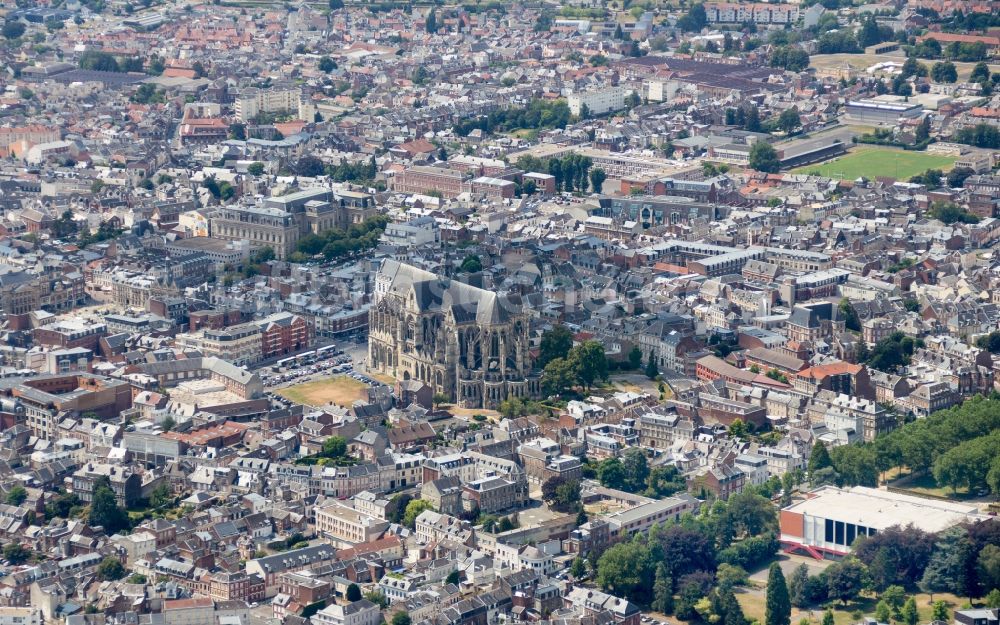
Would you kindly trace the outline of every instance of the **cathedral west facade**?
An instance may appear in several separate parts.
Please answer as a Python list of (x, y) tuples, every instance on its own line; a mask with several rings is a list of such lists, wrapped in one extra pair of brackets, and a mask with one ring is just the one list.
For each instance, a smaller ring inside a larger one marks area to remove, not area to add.
[(460, 282), (393, 260), (383, 260), (376, 278), (375, 299), (369, 314), (369, 340), (368, 369), (393, 376), (398, 380), (418, 380), (464, 407), (494, 408), (507, 398), (536, 397), (540, 394), (540, 379), (533, 374), (528, 341), (530, 323), (517, 296), (502, 295)]

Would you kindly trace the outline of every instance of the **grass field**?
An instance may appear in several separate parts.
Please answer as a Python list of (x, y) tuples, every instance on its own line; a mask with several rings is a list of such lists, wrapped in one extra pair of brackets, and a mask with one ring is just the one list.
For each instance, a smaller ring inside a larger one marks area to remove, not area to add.
[[(874, 613), (876, 601), (873, 597), (862, 597), (843, 606), (836, 600), (832, 605), (835, 625), (853, 625), (858, 622), (857, 612), (870, 615)], [(749, 589), (737, 593), (736, 597), (748, 619), (755, 619), (762, 623), (764, 622), (765, 602), (765, 593), (763, 589)], [(791, 615), (791, 622), (797, 624), (806, 619), (812, 624), (821, 624), (824, 609), (802, 610), (793, 607)], [(929, 595), (921, 593), (915, 596), (921, 623), (931, 621), (932, 611)], [(933, 599), (945, 601), (950, 613), (968, 601), (950, 594), (936, 593)]]
[(795, 169), (794, 173), (806, 173), (847, 180), (854, 180), (862, 176), (871, 179), (880, 176), (890, 177), (904, 181), (929, 169), (949, 170), (955, 162), (953, 157), (915, 152), (877, 146), (861, 146), (853, 149), (846, 155), (832, 160)]
[[(901, 63), (905, 61), (905, 56), (900, 52), (878, 55), (841, 53), (835, 54), (819, 54), (810, 56), (810, 66), (820, 71), (843, 67), (845, 63), (854, 69), (862, 72), (869, 67), (879, 62), (894, 61)], [(971, 73), (976, 63), (966, 62), (954, 62), (960, 82), (965, 80)], [(917, 59), (929, 69), (936, 61), (924, 59)], [(1000, 71), (1000, 65), (993, 63), (989, 64), (991, 72)]]
[(345, 376), (337, 376), (329, 378), (307, 382), (278, 390), (277, 393), (295, 402), (306, 405), (320, 407), (331, 403), (347, 407), (351, 406), (355, 400), (367, 399), (367, 387), (364, 383)]

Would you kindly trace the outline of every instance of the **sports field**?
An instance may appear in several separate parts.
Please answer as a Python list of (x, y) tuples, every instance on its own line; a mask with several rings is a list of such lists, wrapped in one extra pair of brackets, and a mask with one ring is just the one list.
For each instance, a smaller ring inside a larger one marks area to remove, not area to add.
[(278, 390), (277, 393), (297, 403), (317, 407), (321, 407), (331, 403), (349, 408), (355, 400), (367, 399), (367, 387), (364, 383), (345, 376), (337, 376), (324, 379), (306, 382)]
[(898, 180), (906, 180), (929, 169), (949, 170), (955, 162), (953, 157), (874, 146), (859, 146), (851, 150), (847, 155), (824, 162), (797, 168), (793, 172), (819, 175), (838, 179), (853, 180), (862, 177), (870, 179), (881, 176), (894, 178)]

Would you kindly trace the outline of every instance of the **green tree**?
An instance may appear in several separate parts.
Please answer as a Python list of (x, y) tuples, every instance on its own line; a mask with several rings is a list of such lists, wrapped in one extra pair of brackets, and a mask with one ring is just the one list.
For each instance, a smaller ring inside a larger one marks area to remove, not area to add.
[(832, 464), (828, 449), (825, 444), (817, 439), (812, 449), (807, 468), (808, 472), (811, 474), (818, 470), (832, 466)]
[(640, 492), (646, 488), (648, 478), (650, 473), (645, 453), (641, 450), (636, 448), (631, 448), (626, 450), (622, 457), (622, 465), (625, 472), (625, 490), (634, 493)]
[(956, 526), (945, 530), (940, 533), (932, 554), (920, 582), (920, 588), (932, 596), (937, 592), (949, 592), (960, 596), (966, 594), (967, 583), (966, 566), (971, 548), (971, 543), (966, 529), (960, 526)]
[(654, 353), (651, 351), (649, 355), (645, 369), (645, 374), (649, 380), (654, 380), (659, 374), (659, 373)]
[(745, 439), (749, 433), (748, 427), (741, 419), (737, 418), (730, 425), (728, 429), (728, 434), (733, 438)]
[(570, 389), (577, 382), (577, 363), (567, 358), (555, 358), (547, 363), (542, 371), (541, 382), (542, 386), (546, 393), (550, 395), (561, 395)]
[(263, 174), (265, 170), (264, 164), (260, 162), (253, 162), (247, 167), (247, 171), (249, 175), (255, 176), (259, 176)]
[(540, 368), (544, 368), (551, 361), (557, 358), (566, 358), (573, 346), (573, 336), (569, 329), (562, 325), (558, 325), (542, 333), (541, 339), (539, 347), (539, 355), (536, 365)]
[(657, 565), (653, 589), (653, 600), (650, 607), (657, 612), (668, 615), (673, 612), (673, 584), (666, 566), (662, 562)]
[(119, 506), (114, 492), (107, 477), (102, 476), (95, 481), (92, 499), (88, 521), (91, 526), (102, 526), (107, 534), (111, 535), (129, 527), (129, 520), (126, 511)]
[(934, 602), (932, 608), (932, 620), (945, 623), (950, 622), (949, 612), (945, 602), (940, 600)]
[(7, 494), (6, 499), (6, 503), (13, 506), (20, 506), (27, 498), (28, 494), (25, 488), (20, 485), (15, 485)]
[(790, 625), (791, 604), (785, 579), (779, 564), (775, 562), (770, 564), (766, 592), (765, 615), (765, 625)]
[(438, 28), (437, 23), (436, 14), (433, 8), (427, 15), (425, 19), (425, 27), (427, 32), (432, 34), (436, 33)]
[(450, 401), (450, 397), (446, 394), (441, 392), (435, 392), (432, 397), (432, 403), (435, 408), (439, 408)]
[(397, 611), (393, 616), (391, 620), (391, 625), (411, 625), (411, 618), (407, 612), (403, 611)]
[(880, 623), (889, 623), (892, 616), (892, 611), (889, 605), (884, 600), (880, 600), (876, 605), (875, 614), (875, 619)]
[(325, 73), (329, 73), (335, 69), (337, 69), (337, 65), (329, 56), (324, 56), (318, 61), (317, 68), (321, 71)]
[(944, 83), (952, 83), (956, 82), (958, 78), (956, 66), (950, 61), (936, 62), (931, 69), (931, 77), (935, 82)]
[(592, 192), (597, 193), (601, 192), (603, 184), (607, 177), (605, 171), (601, 168), (594, 168), (590, 170), (589, 175)]
[(483, 269), (482, 263), (478, 255), (469, 255), (464, 258), (459, 270), (466, 273), (480, 273)]
[(333, 436), (326, 439), (323, 444), (323, 455), (328, 458), (339, 458), (345, 456), (347, 452), (347, 443), (345, 438), (341, 436)]
[(383, 592), (377, 590), (374, 590), (364, 593), (364, 598), (379, 606), (379, 608), (384, 610), (389, 604), (388, 600)]
[(628, 474), (622, 462), (617, 458), (607, 458), (598, 465), (597, 474), (599, 480), (604, 487), (620, 490), (627, 490)]
[(642, 353), (638, 346), (633, 346), (631, 350), (629, 351), (628, 356), (629, 365), (631, 369), (640, 369), (642, 362)]
[(902, 608), (900, 619), (904, 625), (917, 625), (919, 618), (919, 616), (915, 599), (912, 596), (907, 599)]
[(748, 574), (746, 570), (739, 566), (727, 563), (723, 563), (718, 566), (716, 573), (716, 578), (720, 589), (731, 589), (740, 586), (746, 585), (748, 581)]
[(994, 608), (992, 609), (1000, 608), (1000, 588), (995, 588), (988, 593), (985, 601), (985, 605), (989, 608)]
[(403, 518), (402, 524), (410, 529), (414, 529), (417, 517), (423, 512), (427, 510), (433, 510), (433, 507), (431, 503), (425, 500), (419, 499), (414, 499), (407, 504)]
[(13, 565), (18, 565), (24, 563), (30, 557), (31, 552), (19, 543), (13, 542), (8, 542), (2, 549), (3, 557)]
[(803, 563), (794, 569), (788, 581), (788, 586), (790, 603), (795, 607), (801, 609), (808, 606), (808, 597), (806, 590), (809, 578), (808, 567)]
[(452, 584), (456, 586), (460, 585), (461, 579), (461, 573), (456, 569), (449, 573), (445, 580), (445, 584)]
[(587, 390), (597, 381), (607, 379), (609, 369), (604, 347), (599, 341), (587, 340), (572, 348), (569, 358), (577, 364), (577, 379)]
[(776, 151), (770, 144), (764, 141), (758, 141), (753, 144), (749, 154), (749, 166), (753, 169), (761, 172), (772, 173), (777, 173), (780, 168), (780, 162)]
[(886, 602), (892, 610), (893, 617), (897, 618), (906, 600), (906, 595), (905, 590), (902, 586), (896, 585), (890, 585), (881, 593), (881, 600)]
[(787, 133), (791, 133), (801, 125), (801, 120), (798, 109), (795, 107), (787, 109), (780, 114), (777, 125), (782, 130)]
[(163, 420), (160, 425), (164, 432), (168, 432), (172, 430), (176, 427), (176, 420), (172, 416), (168, 415)]
[(850, 600), (855, 598), (863, 590), (868, 586), (868, 573), (865, 565), (853, 557), (849, 557), (830, 566), (826, 571), (829, 595), (834, 598), (838, 598), (845, 604)]
[(346, 597), (347, 601), (352, 602), (362, 599), (362, 594), (359, 586), (355, 583), (351, 583), (347, 588), (346, 593)]
[(156, 487), (150, 494), (150, 505), (155, 508), (157, 508), (169, 504), (172, 500), (172, 492), (167, 483), (163, 482)]
[(97, 566), (97, 575), (99, 579), (106, 581), (111, 581), (120, 579), (125, 576), (126, 570), (120, 561), (116, 558), (112, 556), (108, 556)]
[(987, 544), (981, 550), (976, 559), (976, 568), (980, 586), (984, 589), (1000, 589), (1000, 546), (993, 544)]
[(21, 21), (14, 19), (8, 19), (4, 24), (0, 33), (8, 40), (16, 39), (22, 36), (26, 30), (26, 26)]
[(649, 580), (655, 577), (655, 565), (650, 548), (639, 542), (628, 542), (614, 545), (605, 551), (598, 561), (596, 582), (599, 586), (617, 596), (630, 599), (641, 604), (648, 604)]
[(859, 332), (861, 331), (861, 323), (858, 314), (848, 298), (841, 298), (838, 308), (845, 318), (845, 328), (852, 331)]
[(822, 620), (822, 625), (834, 625), (835, 623), (834, 615), (832, 610), (828, 608), (824, 613)]
[(586, 573), (586, 561), (581, 557), (577, 556), (573, 561), (570, 567), (570, 574), (576, 579), (582, 578)]

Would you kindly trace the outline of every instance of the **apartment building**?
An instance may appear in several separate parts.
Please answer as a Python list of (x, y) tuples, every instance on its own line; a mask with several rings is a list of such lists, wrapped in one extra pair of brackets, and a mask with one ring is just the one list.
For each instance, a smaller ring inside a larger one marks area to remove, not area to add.
[(730, 23), (739, 24), (749, 22), (760, 25), (773, 24), (792, 24), (798, 19), (799, 11), (798, 6), (790, 4), (743, 3), (724, 3), (715, 2), (704, 4), (708, 23)]
[(625, 98), (632, 90), (619, 86), (613, 86), (605, 88), (570, 94), (567, 98), (567, 104), (572, 114), (580, 116), (585, 107), (587, 112), (591, 115), (602, 115), (620, 110), (625, 107)]
[(369, 542), (378, 538), (387, 530), (390, 525), (388, 521), (374, 518), (360, 512), (339, 502), (332, 502), (328, 505), (325, 504), (316, 508), (314, 513), (316, 529), (318, 533), (344, 546)]
[(278, 113), (298, 111), (301, 94), (301, 90), (289, 88), (274, 88), (266, 89), (248, 88), (242, 92), (235, 98), (234, 107), (237, 119), (241, 122), (245, 123), (252, 120), (262, 113)]
[(392, 178), (391, 185), (393, 190), (402, 193), (428, 194), (439, 193), (445, 198), (454, 198), (463, 193), (466, 176), (462, 171), (443, 167), (423, 166), (413, 166), (397, 174)]

